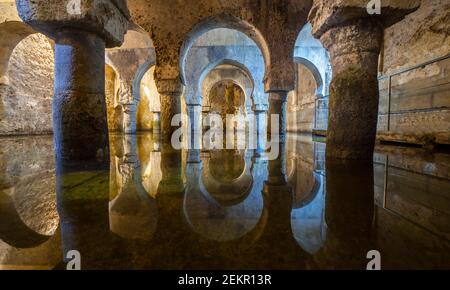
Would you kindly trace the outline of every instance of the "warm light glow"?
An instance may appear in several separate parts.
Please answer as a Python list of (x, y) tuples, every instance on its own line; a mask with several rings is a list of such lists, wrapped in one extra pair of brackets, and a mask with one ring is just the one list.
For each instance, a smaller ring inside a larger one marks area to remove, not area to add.
[(150, 98), (150, 89), (145, 85), (143, 85), (144, 92), (148, 98), (149, 96)]

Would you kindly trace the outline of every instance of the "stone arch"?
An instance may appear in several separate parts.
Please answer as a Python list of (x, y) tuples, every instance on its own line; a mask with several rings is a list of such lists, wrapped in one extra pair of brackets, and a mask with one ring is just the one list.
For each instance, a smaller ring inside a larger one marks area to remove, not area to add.
[(216, 35), (216, 30), (212, 30), (207, 32), (197, 39), (201, 45), (193, 46), (189, 51), (185, 63), (185, 75), (186, 92), (185, 96), (187, 104), (197, 104), (201, 103), (201, 85), (204, 78), (211, 70), (220, 65), (225, 64), (233, 65), (241, 69), (249, 75), (253, 81), (254, 86), (253, 99), (253, 104), (267, 104), (267, 95), (264, 90), (264, 81), (265, 73), (264, 60), (260, 50), (253, 40), (240, 31), (227, 29), (221, 29), (221, 37), (229, 37), (224, 39), (215, 39)]
[(313, 76), (316, 82), (317, 89), (316, 90), (316, 95), (322, 95), (324, 88), (324, 82), (320, 72), (316, 65), (307, 59), (302, 57), (294, 57), (294, 61), (295, 63), (304, 65), (311, 73)]
[(134, 77), (133, 84), (133, 99), (137, 102), (139, 102), (141, 98), (141, 93), (140, 89), (142, 80), (144, 76), (150, 69), (156, 65), (156, 62), (154, 58), (147, 60), (138, 68)]
[(136, 120), (137, 110), (140, 100), (140, 87), (142, 78), (151, 66), (155, 64), (155, 51), (152, 40), (148, 33), (139, 26), (131, 22), (126, 33), (124, 43), (119, 47), (107, 50), (106, 59), (108, 64), (113, 64), (120, 76), (120, 85), (119, 98), (123, 108), (123, 131), (128, 134), (132, 134), (136, 132)]
[(14, 135), (29, 134), (48, 134), (53, 132), (52, 119), (52, 106), (54, 78), (54, 43), (45, 36), (29, 28), (23, 23), (16, 21), (8, 21), (0, 25), (0, 32), (2, 36), (0, 44), (0, 131), (4, 134)]
[(256, 43), (262, 54), (264, 59), (266, 72), (270, 66), (270, 62), (271, 58), (269, 46), (266, 40), (260, 31), (252, 24), (242, 19), (226, 13), (221, 13), (208, 18), (194, 25), (194, 26), (186, 36), (180, 50), (180, 69), (182, 82), (186, 85), (185, 76), (185, 63), (188, 52), (200, 36), (209, 31), (219, 28), (226, 28), (236, 30), (246, 35)]
[[(322, 43), (312, 35), (312, 28), (311, 23), (306, 23), (298, 33), (295, 44), (293, 57), (295, 63), (300, 63), (309, 69), (316, 79), (318, 83), (318, 90), (318, 94), (327, 95), (331, 80), (331, 76), (328, 68), (331, 65), (329, 53)], [(320, 92), (319, 88), (323, 88)], [(321, 82), (319, 82), (321, 78)], [(321, 83), (322, 86), (319, 85)]]
[[(237, 86), (241, 87), (245, 94), (245, 106), (252, 106), (254, 103), (254, 99), (253, 97), (255, 89), (255, 83), (252, 75), (248, 68), (244, 65), (236, 61), (228, 59), (224, 59), (219, 62), (215, 63), (211, 63), (201, 74), (198, 83), (199, 86), (197, 90), (201, 93), (202, 98), (208, 97), (211, 90), (215, 83), (222, 80), (229, 80), (234, 82)], [(221, 78), (217, 78), (216, 82), (211, 82), (209, 86), (205, 87), (205, 80), (214, 70), (218, 68), (223, 65), (229, 65), (238, 69), (240, 73), (243, 77), (240, 81), (230, 77)]]
[(239, 88), (244, 94), (244, 107), (248, 106), (247, 105), (246, 100), (247, 102), (247, 94), (244, 87), (243, 88), (242, 84), (231, 78), (224, 78), (215, 82), (209, 86), (205, 90), (205, 96), (202, 103), (203, 111), (205, 111), (205, 101), (209, 101), (209, 106), (211, 101), (210, 99), (211, 93), (215, 88), (216, 90), (217, 86), (223, 83), (231, 83), (235, 86)]
[(8, 21), (0, 24), (0, 35), (2, 35), (0, 42), (0, 84), (7, 84), (8, 81), (5, 75), (7, 71), (10, 57), (15, 47), (24, 39), (28, 36), (32, 34), (37, 33), (31, 27), (22, 22), (18, 21)]

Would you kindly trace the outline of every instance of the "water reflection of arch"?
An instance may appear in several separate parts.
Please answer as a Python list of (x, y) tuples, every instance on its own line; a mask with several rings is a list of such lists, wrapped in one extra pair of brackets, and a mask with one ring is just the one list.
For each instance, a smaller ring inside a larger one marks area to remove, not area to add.
[(53, 234), (48, 235), (37, 232), (35, 229), (30, 228), (21, 216), (16, 207), (13, 198), (2, 191), (0, 191), (0, 240), (13, 247), (22, 249), (33, 248), (40, 246), (50, 240), (56, 233), (57, 229), (54, 230)]
[(248, 169), (243, 170), (244, 174), (249, 175), (252, 181), (248, 191), (242, 194), (240, 199), (236, 199), (231, 202), (224, 204), (218, 201), (208, 192), (207, 187), (204, 182), (204, 171), (208, 169), (203, 166), (204, 158), (198, 162), (192, 162), (188, 163), (186, 172), (187, 178), (187, 186), (183, 209), (188, 224), (192, 230), (207, 240), (223, 242), (233, 242), (245, 240), (247, 246), (252, 241), (256, 241), (262, 233), (266, 224), (267, 216), (264, 207), (264, 202), (262, 194), (264, 183), (267, 178), (267, 162), (259, 158), (252, 158), (252, 152), (246, 152), (245, 157), (248, 163)]
[[(56, 207), (55, 179), (55, 171), (52, 169), (45, 170), (44, 167), (40, 171), (32, 169), (28, 170), (28, 175), (23, 175), (7, 184), (8, 188), (0, 188), (0, 239), (13, 247), (22, 249), (29, 248), (35, 248), (53, 239), (57, 234), (60, 221)], [(45, 166), (45, 160), (42, 156), (43, 160), (30, 157), (32, 159), (26, 161), (31, 168), (32, 163), (39, 168), (39, 166)], [(22, 148), (16, 148), (16, 150), (22, 150)], [(6, 162), (15, 162), (9, 160)]]
[[(294, 204), (291, 213), (291, 228), (294, 238), (302, 249), (311, 254), (318, 252), (324, 245), (326, 237), (325, 206), (325, 198), (326, 194), (325, 189), (325, 177), (320, 171), (316, 171), (314, 167), (315, 156), (308, 161), (308, 156), (299, 156), (292, 152), (288, 154), (288, 159), (290, 163), (290, 169), (287, 173), (289, 183), (292, 187), (294, 192)], [(310, 146), (303, 148), (297, 148), (305, 152)]]
[(315, 192), (308, 195), (311, 198), (295, 205), (291, 213), (291, 228), (295, 239), (300, 246), (307, 252), (311, 254), (317, 253), (324, 245), (326, 238), (326, 230), (327, 228), (325, 218), (325, 189), (324, 176), (318, 173), (314, 173), (318, 179), (313, 189)]
[[(212, 151), (205, 154), (203, 159), (202, 182), (206, 192), (208, 193), (206, 197), (211, 198), (223, 205), (232, 205), (242, 202), (249, 194), (253, 186), (252, 164), (251, 155), (247, 152), (235, 150), (222, 150), (218, 151)], [(230, 163), (237, 168), (229, 168)], [(227, 193), (227, 197), (223, 195)]]

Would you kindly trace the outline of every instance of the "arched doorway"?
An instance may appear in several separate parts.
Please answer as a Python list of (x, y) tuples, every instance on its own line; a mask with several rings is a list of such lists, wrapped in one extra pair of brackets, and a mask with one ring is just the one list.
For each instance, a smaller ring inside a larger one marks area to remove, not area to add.
[(327, 127), (328, 117), (328, 92), (331, 81), (330, 59), (328, 53), (319, 40), (315, 39), (312, 35), (311, 30), (311, 24), (307, 23), (303, 28), (298, 35), (294, 50), (294, 61), (296, 65), (296, 87), (294, 91), (290, 92), (289, 97), (287, 111), (287, 130), (293, 132), (302, 132), (311, 133), (318, 128)]
[(13, 21), (0, 24), (0, 32), (2, 36), (0, 51), (0, 135), (7, 135), (44, 134), (52, 133), (52, 106), (54, 79), (54, 45), (52, 41), (42, 34), (34, 32), (23, 23)]
[(148, 131), (159, 132), (160, 118), (161, 107), (159, 95), (154, 78), (155, 66), (151, 66), (143, 76), (140, 82), (140, 89), (139, 87), (140, 99), (137, 109), (137, 116), (136, 121), (138, 131)]

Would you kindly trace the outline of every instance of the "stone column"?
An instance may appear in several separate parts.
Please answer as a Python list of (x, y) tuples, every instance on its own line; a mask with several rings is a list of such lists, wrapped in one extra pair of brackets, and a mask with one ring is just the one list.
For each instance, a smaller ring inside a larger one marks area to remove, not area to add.
[(255, 105), (254, 110), (255, 120), (256, 124), (255, 128), (256, 132), (256, 152), (259, 153), (263, 152), (265, 150), (265, 146), (267, 139), (267, 116), (268, 106), (266, 105)]
[[(274, 136), (279, 136), (279, 142), (285, 142), (286, 132), (286, 115), (287, 95), (288, 91), (277, 91), (269, 93), (269, 107), (268, 126), (267, 130), (269, 135)], [(273, 124), (275, 126), (273, 132), (272, 124), (272, 119), (274, 116), (278, 116), (278, 124)]]
[(279, 142), (279, 153), (278, 157), (272, 160), (269, 160), (269, 173), (268, 180), (266, 183), (267, 186), (274, 187), (279, 187), (283, 188), (288, 186), (286, 172), (286, 142)]
[(405, 15), (418, 8), (420, 1), (382, 1), (381, 14), (370, 15), (367, 7), (369, 1), (359, 0), (338, 1), (316, 0), (309, 16), (313, 35), (320, 40), (330, 53), (333, 70), (333, 78), (330, 90), (329, 119), (327, 145), (327, 156), (339, 159), (372, 159), (376, 135), (379, 97), (377, 76), (378, 60), (381, 49), (384, 28), (400, 20)]
[[(53, 101), (53, 109), (55, 150), (57, 160), (64, 161), (74, 161), (87, 160), (107, 162), (109, 151), (104, 83), (105, 79), (105, 47), (113, 47), (121, 44), (128, 27), (129, 13), (125, 5), (116, 5), (109, 1), (104, 1), (103, 5), (95, 5), (94, 0), (83, 1), (75, 15), (68, 8), (66, 1), (47, 1), (17, 0), (17, 8), (21, 19), (36, 30), (45, 34), (55, 40), (55, 93)], [(120, 0), (121, 4), (126, 3)]]
[(122, 105), (123, 112), (122, 129), (123, 133), (128, 134), (136, 134), (136, 130), (137, 126), (136, 122), (137, 104), (133, 99), (133, 89), (132, 80), (124, 79), (120, 81), (119, 96), (119, 100)]
[(68, 160), (91, 160), (108, 158), (109, 151), (104, 84), (105, 80), (104, 68), (105, 64), (105, 41), (94, 33), (88, 33), (69, 29), (55, 34), (55, 92), (53, 100), (53, 118), (56, 155), (57, 159)]
[(122, 104), (123, 112), (123, 132), (126, 134), (136, 134), (136, 128), (137, 124), (136, 123), (137, 105), (134, 103), (125, 103), (127, 104)]
[(190, 134), (189, 147), (191, 149), (201, 149), (202, 141), (202, 108), (201, 104), (188, 104), (187, 107), (187, 112), (189, 119), (189, 130)]
[(182, 152), (173, 148), (170, 143), (168, 143), (163, 139), (161, 146), (161, 168), (162, 178), (159, 184), (157, 192), (158, 195), (177, 195), (183, 193), (184, 189), (184, 185), (182, 177)]
[(318, 268), (327, 269), (331, 267), (339, 269), (366, 269), (368, 261), (366, 257), (368, 252), (372, 250), (379, 250), (376, 246), (376, 234), (373, 229), (375, 214), (373, 161), (369, 160), (352, 160), (334, 159), (327, 158), (326, 163), (326, 189), (325, 218), (327, 226), (326, 240), (323, 248), (315, 257)]
[(320, 39), (330, 53), (334, 76), (330, 87), (327, 156), (346, 159), (368, 159), (372, 158), (375, 143), (379, 104), (377, 72), (379, 55), (381, 48), (383, 29), (376, 21), (359, 20), (347, 26), (330, 29)]
[(165, 141), (170, 141), (172, 135), (176, 129), (176, 127), (172, 127), (171, 123), (174, 116), (181, 113), (181, 94), (178, 92), (172, 92), (168, 93), (164, 93), (160, 95), (161, 105), (160, 126), (161, 132), (161, 136)]
[[(109, 146), (104, 84), (105, 80), (105, 47), (120, 46), (127, 30), (130, 17), (124, 0), (108, 1), (83, 0), (76, 14), (68, 9), (67, 1), (50, 1), (16, 0), (19, 15), (24, 22), (55, 40), (55, 93), (53, 101), (54, 134), (56, 165), (56, 185), (58, 213), (60, 218), (63, 259), (71, 259), (66, 254), (72, 250), (80, 251), (82, 258), (82, 269), (97, 268), (103, 267), (115, 251), (110, 237), (108, 217), (109, 185)], [(105, 246), (102, 250), (92, 240), (93, 236)], [(80, 176), (85, 177), (84, 182), (80, 183)]]
[(171, 123), (174, 116), (181, 113), (181, 96), (183, 91), (182, 89), (183, 87), (179, 79), (167, 79), (163, 80), (155, 79), (159, 94), (160, 94), (161, 111), (160, 118), (160, 123), (161, 137), (164, 143), (170, 142), (173, 132), (179, 128), (176, 127), (172, 127)]
[(161, 124), (160, 115), (161, 117), (161, 112), (159, 111), (154, 111), (153, 114), (153, 121), (152, 125), (153, 133), (156, 134), (160, 134), (161, 128), (160, 129)]

